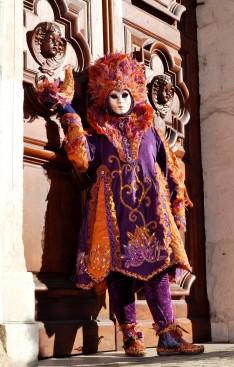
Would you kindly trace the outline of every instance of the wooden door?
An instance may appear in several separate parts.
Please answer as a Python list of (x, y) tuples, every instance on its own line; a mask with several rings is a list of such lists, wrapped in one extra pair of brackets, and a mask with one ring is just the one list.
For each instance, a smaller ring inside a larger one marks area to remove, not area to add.
[(209, 307), (206, 288), (206, 271), (205, 248), (204, 214), (203, 185), (201, 157), (200, 132), (200, 114), (199, 106), (200, 102), (198, 72), (197, 35), (196, 10), (197, 2), (194, 0), (183, 0), (182, 2), (186, 7), (186, 14), (183, 16), (179, 26), (181, 37), (181, 48), (180, 53), (182, 57), (182, 64), (185, 82), (190, 92), (190, 96), (188, 100), (188, 109), (190, 113), (190, 121), (186, 128), (185, 137), (185, 155), (184, 159), (186, 166), (186, 179), (191, 198), (194, 204), (193, 209), (189, 211), (187, 216), (188, 224), (188, 231), (186, 237), (186, 246), (196, 278), (189, 297), (187, 301), (188, 305), (188, 316), (192, 321), (194, 339), (198, 341), (206, 341), (211, 339), (209, 312)]
[(63, 65), (71, 64), (79, 75), (90, 64), (91, 54), (90, 23), (91, 1), (41, 0), (37, 1), (29, 0), (24, 2), (25, 37), (24, 74), (25, 99), (24, 112), (25, 117), (24, 130), (24, 240), (27, 269), (34, 274), (35, 286), (35, 303), (36, 319), (40, 324), (39, 343), (40, 357), (56, 356), (115, 349), (115, 327), (114, 322), (110, 320), (108, 299), (104, 297), (96, 297), (93, 293), (76, 289), (72, 279), (75, 269), (78, 233), (82, 215), (83, 191), (81, 181), (74, 172), (66, 157), (63, 147), (63, 132), (55, 116), (38, 104), (34, 91), (35, 81), (44, 75), (54, 78), (63, 77)]
[[(95, 36), (94, 21), (96, 14), (91, 7), (95, 4), (97, 13), (101, 14), (103, 25), (103, 32), (99, 55), (122, 48), (125, 52), (134, 52), (135, 56), (146, 65), (151, 101), (168, 139), (180, 158), (184, 156), (186, 146), (187, 171), (193, 170), (199, 173), (199, 187), (195, 193), (190, 189), (193, 201), (201, 200), (202, 187), (201, 182), (200, 145), (198, 124), (188, 125), (189, 114), (186, 102), (188, 98), (188, 90), (184, 82), (182, 70), (186, 70), (186, 84), (193, 89), (193, 96), (198, 96), (197, 77), (189, 81), (190, 70), (186, 68), (183, 59), (188, 54), (191, 59), (196, 53), (196, 40), (191, 41), (183, 22), (179, 31), (178, 26), (184, 8), (179, 1), (156, 0), (121, 0), (122, 7), (120, 12), (120, 0), (24, 0), (25, 37), (24, 72), (25, 101), (24, 110), (24, 240), (27, 269), (34, 274), (36, 319), (40, 326), (39, 343), (40, 357), (58, 356), (121, 349), (122, 341), (114, 315), (109, 306), (108, 293), (104, 296), (96, 296), (93, 291), (84, 291), (76, 289), (72, 279), (75, 269), (78, 233), (81, 220), (84, 194), (82, 178), (77, 176), (67, 159), (63, 149), (63, 133), (55, 116), (38, 104), (34, 92), (35, 80), (45, 74), (52, 77), (63, 77), (63, 66), (71, 63), (80, 77), (89, 64), (95, 48), (93, 40)], [(189, 303), (190, 318), (195, 320), (197, 314), (199, 319), (196, 325), (205, 320), (208, 326), (204, 263), (203, 208), (199, 204), (189, 218), (189, 227), (187, 241), (190, 257), (196, 272), (200, 270)], [(188, 274), (183, 274), (179, 282), (172, 284), (173, 303), (178, 321), (189, 331), (192, 339), (192, 324), (188, 316), (188, 306), (186, 300), (194, 279)], [(139, 293), (137, 297), (137, 313), (146, 334), (146, 345), (153, 347), (156, 343), (151, 319), (143, 294)], [(169, 106), (154, 100), (153, 94), (160, 81), (169, 80), (173, 93)], [(187, 175), (190, 188), (197, 179), (192, 173)], [(190, 108), (192, 114), (198, 111), (196, 102), (193, 97)], [(198, 160), (190, 165), (189, 153), (197, 155)], [(182, 60), (179, 53), (181, 33), (182, 39)], [(79, 108), (82, 112), (84, 101), (80, 100)], [(208, 337), (207, 326), (202, 336)], [(190, 131), (195, 130), (191, 140)], [(197, 337), (196, 326), (193, 335)], [(186, 0), (185, 5), (190, 5), (190, 1)], [(45, 39), (46, 45), (42, 45)]]

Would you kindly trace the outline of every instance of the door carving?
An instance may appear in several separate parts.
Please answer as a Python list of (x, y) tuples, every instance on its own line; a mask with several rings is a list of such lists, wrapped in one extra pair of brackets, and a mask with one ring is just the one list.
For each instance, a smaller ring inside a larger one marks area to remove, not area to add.
[[(36, 319), (40, 324), (39, 348), (41, 357), (75, 354), (90, 352), (113, 350), (121, 348), (122, 343), (114, 316), (109, 306), (108, 296), (97, 296), (91, 291), (83, 291), (75, 288), (72, 279), (75, 267), (78, 231), (81, 220), (84, 196), (82, 176), (78, 176), (67, 159), (63, 147), (63, 132), (55, 115), (36, 100), (34, 85), (44, 76), (55, 79), (64, 77), (64, 65), (71, 64), (75, 73), (75, 83), (79, 84), (77, 99), (79, 103), (77, 107), (80, 114), (84, 113), (86, 101), (85, 96), (85, 71), (91, 60), (93, 38), (93, 19), (95, 15), (91, 10), (92, 0), (24, 0), (25, 51), (24, 56), (24, 88), (25, 92), (24, 115), (24, 240), (27, 269), (34, 274), (36, 290)], [(116, 0), (102, 0), (95, 3), (103, 17), (103, 38), (104, 52), (118, 50), (119, 35), (115, 35), (114, 28), (118, 25), (123, 33), (123, 50), (133, 53), (138, 60), (146, 65), (150, 101), (156, 113), (155, 123), (164, 132), (169, 143), (179, 158), (183, 158), (187, 147), (186, 127), (190, 117), (187, 104), (189, 92), (184, 82), (182, 59), (179, 53), (180, 45), (180, 33), (178, 26), (187, 1), (182, 5), (178, 1), (132, 0), (122, 0), (123, 14), (121, 20), (117, 14)], [(189, 296), (194, 277), (184, 272), (178, 282), (172, 284), (173, 303), (177, 318), (188, 331), (192, 332), (192, 325), (188, 318), (188, 307), (184, 297)], [(147, 346), (155, 346), (155, 337), (151, 323), (151, 318), (144, 299), (144, 294), (138, 293), (137, 312), (145, 333)], [(194, 262), (193, 251), (190, 259)]]

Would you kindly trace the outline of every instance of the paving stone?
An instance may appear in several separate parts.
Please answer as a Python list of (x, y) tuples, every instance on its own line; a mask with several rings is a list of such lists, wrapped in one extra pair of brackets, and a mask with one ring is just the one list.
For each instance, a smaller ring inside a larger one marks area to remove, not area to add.
[(172, 367), (234, 367), (234, 344), (217, 344), (209, 343), (205, 345), (205, 353), (197, 356), (179, 356), (161, 357), (157, 356), (154, 348), (147, 348), (146, 356), (137, 358), (131, 357), (126, 357), (123, 352), (111, 352), (99, 353), (91, 355), (86, 355), (74, 356), (67, 358), (55, 358), (39, 361), (39, 367), (127, 367), (125, 366), (134, 367), (148, 367), (152, 366), (159, 367), (163, 366)]

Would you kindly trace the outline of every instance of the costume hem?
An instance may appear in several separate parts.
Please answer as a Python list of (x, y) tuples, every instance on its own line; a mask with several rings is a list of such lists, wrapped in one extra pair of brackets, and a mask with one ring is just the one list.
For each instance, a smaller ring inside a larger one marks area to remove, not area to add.
[[(146, 276), (142, 276), (138, 274), (116, 267), (115, 268), (111, 268), (110, 271), (115, 271), (139, 280), (146, 281), (150, 280), (152, 277), (167, 269), (176, 265), (187, 271), (192, 272), (192, 268), (187, 264), (185, 263), (175, 262), (177, 261), (170, 263), (163, 266), (152, 272), (148, 275)], [(109, 273), (98, 282), (93, 281), (88, 284), (89, 285), (78, 283), (76, 283), (76, 286), (83, 289), (90, 289), (102, 281), (107, 277)]]

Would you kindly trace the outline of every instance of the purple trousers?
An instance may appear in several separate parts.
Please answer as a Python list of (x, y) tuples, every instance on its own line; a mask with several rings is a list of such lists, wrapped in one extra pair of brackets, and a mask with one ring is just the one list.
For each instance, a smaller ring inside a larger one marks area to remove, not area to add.
[[(169, 324), (174, 322), (174, 316), (172, 306), (170, 288), (168, 273), (165, 271), (158, 274), (149, 280), (142, 282), (145, 293), (145, 297), (153, 318), (155, 324), (156, 330), (162, 329)], [(121, 273), (113, 272), (108, 276), (108, 287), (111, 303), (115, 314), (119, 324), (137, 323), (136, 322), (135, 293), (135, 280)]]

